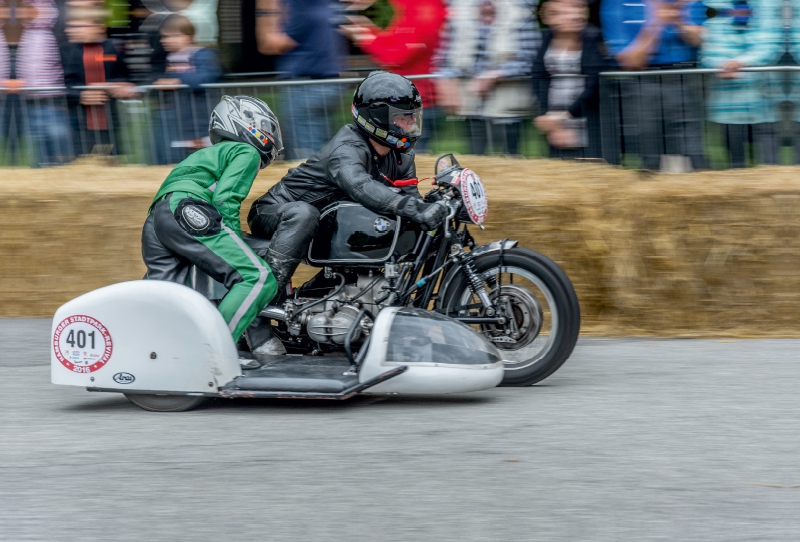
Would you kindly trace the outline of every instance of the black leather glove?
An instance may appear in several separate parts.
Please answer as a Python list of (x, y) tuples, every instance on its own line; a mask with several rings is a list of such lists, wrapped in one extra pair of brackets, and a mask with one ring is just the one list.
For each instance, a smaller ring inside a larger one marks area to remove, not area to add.
[(434, 230), (441, 226), (444, 220), (449, 215), (448, 208), (440, 203), (434, 203), (430, 204), (425, 204), (421, 211), (414, 219), (415, 221), (420, 223), (424, 229), (429, 231)]
[(443, 200), (442, 192), (438, 188), (434, 188), (424, 195), (423, 200), (424, 202), (431, 203)]

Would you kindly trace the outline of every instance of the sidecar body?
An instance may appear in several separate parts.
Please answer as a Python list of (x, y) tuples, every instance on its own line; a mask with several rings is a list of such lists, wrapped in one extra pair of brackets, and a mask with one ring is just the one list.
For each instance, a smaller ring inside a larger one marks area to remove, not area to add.
[[(263, 361), (258, 369), (242, 370), (239, 355), (226, 324), (212, 302), (188, 287), (162, 281), (131, 281), (102, 288), (83, 295), (60, 307), (54, 317), (51, 338), (51, 377), (52, 383), (85, 387), (88, 391), (122, 392), (138, 405), (153, 410), (181, 410), (172, 399), (215, 397), (346, 399), (358, 394), (442, 394), (474, 391), (495, 387), (503, 378), (503, 361), (494, 345), (465, 325), (443, 315), (415, 308), (386, 308), (377, 315), (369, 337), (356, 356), (276, 356)], [(170, 403), (170, 408), (151, 407)]]

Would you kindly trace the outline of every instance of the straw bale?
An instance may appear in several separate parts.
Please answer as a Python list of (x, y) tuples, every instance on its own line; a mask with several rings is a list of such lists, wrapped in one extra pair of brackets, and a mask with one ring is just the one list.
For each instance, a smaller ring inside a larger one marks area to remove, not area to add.
[[(549, 256), (565, 269), (575, 285), (582, 307), (584, 334), (666, 336), (800, 336), (798, 301), (800, 281), (795, 270), (800, 262), (800, 253), (793, 247), (800, 231), (800, 185), (797, 168), (762, 167), (745, 170), (641, 177), (635, 172), (598, 164), (459, 156), (461, 163), (477, 171), (486, 184), (490, 207), (485, 232), (473, 228), (479, 243), (503, 238), (520, 239), (520, 245)], [(93, 288), (143, 276), (139, 236), (149, 203), (169, 169), (161, 167), (112, 167), (86, 162), (50, 170), (5, 169), (5, 198), (0, 201), (0, 277), (0, 316), (50, 316), (61, 303)], [(243, 208), (277, 181), (292, 164), (282, 162), (261, 172)], [(434, 157), (420, 156), (417, 160), (419, 177), (432, 176)], [(309, 278), (315, 269), (302, 269), (300, 279)], [(430, 180), (421, 182), (420, 192), (428, 191)]]

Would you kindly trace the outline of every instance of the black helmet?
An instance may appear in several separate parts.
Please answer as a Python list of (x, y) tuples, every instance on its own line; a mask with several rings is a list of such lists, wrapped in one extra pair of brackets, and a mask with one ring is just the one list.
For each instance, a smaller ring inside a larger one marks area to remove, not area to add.
[(355, 124), (363, 133), (380, 144), (397, 150), (402, 153), (410, 151), (414, 147), (422, 132), (422, 101), (418, 90), (411, 81), (399, 75), (382, 71), (376, 71), (369, 74), (367, 78), (361, 82), (354, 94), (352, 109), (352, 113)]
[(238, 96), (232, 97), (224, 95), (219, 103), (212, 112), (209, 124), (209, 135), (211, 142), (215, 144), (223, 140), (235, 141), (249, 144), (256, 148), (261, 157), (261, 165), (262, 169), (271, 163), (283, 148), (281, 132), (278, 120), (267, 104), (260, 100), (249, 96)]

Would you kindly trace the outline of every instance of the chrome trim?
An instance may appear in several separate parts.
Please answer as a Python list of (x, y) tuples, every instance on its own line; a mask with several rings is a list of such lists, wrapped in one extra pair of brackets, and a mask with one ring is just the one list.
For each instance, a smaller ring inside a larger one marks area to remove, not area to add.
[(271, 319), (283, 321), (287, 320), (286, 319), (286, 314), (285, 310), (279, 307), (271, 306), (267, 306), (260, 312), (259, 316), (264, 317)]

